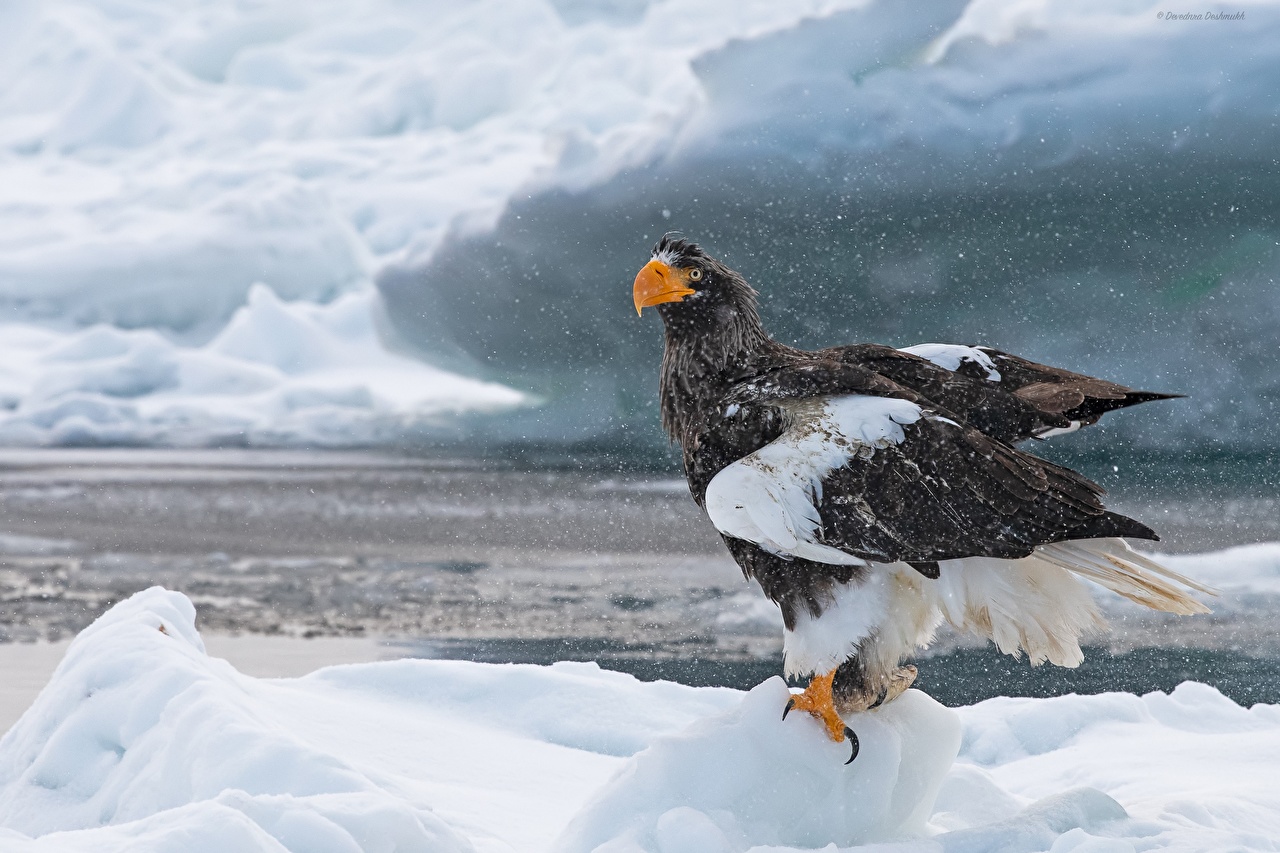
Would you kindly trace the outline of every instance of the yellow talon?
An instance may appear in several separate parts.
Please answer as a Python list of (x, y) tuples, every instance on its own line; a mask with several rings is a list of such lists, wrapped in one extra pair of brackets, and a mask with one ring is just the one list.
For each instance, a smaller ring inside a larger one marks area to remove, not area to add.
[(784, 719), (791, 710), (801, 710), (809, 713), (821, 721), (825, 726), (829, 737), (836, 742), (844, 742), (846, 735), (846, 725), (834, 708), (832, 685), (836, 669), (824, 675), (815, 675), (803, 692), (792, 696), (783, 715)]

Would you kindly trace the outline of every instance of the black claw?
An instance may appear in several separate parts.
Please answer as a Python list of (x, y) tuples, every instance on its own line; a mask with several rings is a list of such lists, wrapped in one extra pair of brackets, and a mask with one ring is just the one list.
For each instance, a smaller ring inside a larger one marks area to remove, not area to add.
[(795, 699), (789, 699), (785, 707), (782, 715), (782, 719), (785, 720), (790, 711), (792, 710), (795, 704)]
[(845, 736), (851, 743), (851, 754), (845, 765), (852, 763), (859, 753), (860, 749), (860, 745), (859, 740), (855, 732), (847, 726), (844, 731)]
[(879, 697), (873, 704), (869, 706), (868, 710), (872, 710), (877, 708), (883, 704), (887, 696), (887, 688), (881, 690)]

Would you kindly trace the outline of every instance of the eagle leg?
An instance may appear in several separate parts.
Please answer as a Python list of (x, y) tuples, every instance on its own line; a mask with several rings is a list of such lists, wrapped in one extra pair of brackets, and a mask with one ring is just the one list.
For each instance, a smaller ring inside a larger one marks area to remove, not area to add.
[(887, 675), (874, 678), (869, 675), (858, 659), (854, 656), (838, 667), (833, 687), (833, 704), (838, 704), (841, 712), (854, 713), (875, 709), (899, 696), (912, 685), (918, 674), (917, 667), (910, 664), (898, 667)]
[(802, 693), (796, 694), (788, 701), (783, 713), (783, 720), (793, 710), (806, 711), (823, 723), (830, 738), (836, 742), (841, 742), (848, 738), (852, 746), (852, 754), (846, 763), (850, 763), (858, 753), (859, 747), (857, 736), (844, 722), (836, 711), (833, 703), (832, 684), (837, 670), (833, 670), (825, 675), (815, 675)]
[(890, 674), (884, 697), (880, 704), (895, 699), (911, 687), (918, 675), (918, 668), (914, 665), (908, 664), (898, 668)]

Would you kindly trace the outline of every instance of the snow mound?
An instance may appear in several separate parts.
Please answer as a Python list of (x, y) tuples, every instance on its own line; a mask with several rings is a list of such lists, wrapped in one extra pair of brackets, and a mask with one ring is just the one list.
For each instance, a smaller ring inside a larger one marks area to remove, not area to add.
[[(965, 730), (959, 761), (939, 796), (933, 825), (955, 831), (936, 838), (958, 835), (986, 839), (978, 849), (1045, 850), (1099, 849), (1266, 850), (1280, 831), (1280, 793), (1269, 783), (1280, 755), (1280, 706), (1259, 704), (1245, 710), (1207, 685), (1184, 681), (1172, 693), (1071, 695), (1049, 699), (996, 698), (959, 710)], [(1084, 784), (1113, 794), (1131, 817), (1122, 822), (1118, 804), (1109, 806), (1091, 794), (1067, 809), (1062, 801), (1050, 811), (1043, 810), (1055, 791)], [(1029, 834), (1027, 796), (1047, 798), (1035, 808), (1051, 821)], [(995, 842), (1008, 832), (1022, 839), (1006, 848)], [(1073, 817), (1082, 819), (1074, 829), (1062, 822)]]
[[(627, 441), (657, 433), (650, 401), (661, 348), (657, 319), (637, 323), (623, 293), (659, 234), (675, 229), (697, 240), (759, 288), (765, 327), (782, 342), (815, 349), (855, 341), (980, 343), (1136, 387), (1187, 393), (1198, 403), (1162, 403), (1139, 415), (1110, 415), (1107, 437), (1145, 450), (1198, 447), (1261, 452), (1276, 446), (1274, 354), (1279, 346), (1280, 256), (1273, 182), (1262, 184), (1280, 136), (1264, 93), (1276, 89), (1280, 24), (1273, 1), (1252, 5), (1240, 21), (1175, 21), (1146, 2), (1082, 3), (1071, 0), (941, 0), (905, 8), (881, 0), (827, 10), (681, 57), (701, 90), (655, 158), (631, 168), (603, 147), (583, 167), (570, 157), (530, 193), (516, 195), (491, 229), (457, 226), (429, 249), (392, 261), (376, 279), (406, 337), (453, 344), (501, 377), (556, 397), (554, 416), (511, 425), (518, 435), (613, 428)], [(710, 32), (721, 32), (738, 7), (706, 3)], [(613, 424), (586, 423), (577, 411), (614, 411)], [(461, 275), (484, 283), (475, 293), (453, 286)], [(613, 385), (598, 381), (601, 364), (609, 364)], [(1069, 442), (1102, 441), (1094, 430)]]
[[(350, 851), (416, 849), (467, 851), (472, 846), (427, 809), (414, 807), (350, 765), (309, 747), (285, 726), (266, 724), (243, 686), (247, 680), (222, 661), (208, 659), (194, 625), (194, 608), (184, 596), (152, 587), (110, 611), (76, 638), (49, 686), (0, 744), (0, 826), (33, 836), (70, 832), (66, 848), (192, 851), (191, 838), (205, 836), (208, 850), (264, 851), (329, 849)], [(78, 833), (102, 826), (107, 832)]]
[(950, 712), (918, 692), (849, 721), (861, 738), (861, 753), (853, 765), (805, 714), (779, 719), (788, 690), (775, 678), (749, 692), (644, 682), (585, 663), (544, 667), (413, 660), (328, 668), (301, 679), (255, 680), (206, 655), (187, 598), (153, 587), (114, 607), (77, 638), (43, 693), (0, 742), (0, 849), (17, 853), (222, 853), (416, 853), (420, 851), (666, 853), (762, 850), (977, 851), (1273, 850), (1280, 833), (1280, 793), (1272, 782), (1280, 757), (1280, 707), (1241, 708), (1207, 686), (1186, 682), (1171, 694), (1072, 696), (1049, 699), (996, 699)]
[(915, 689), (880, 711), (857, 715), (848, 721), (864, 744), (852, 765), (845, 765), (851, 745), (834, 743), (806, 717), (782, 721), (779, 714), (791, 693), (778, 676), (754, 688), (735, 709), (720, 717), (703, 721), (676, 736), (665, 738), (634, 758), (574, 821), (557, 847), (566, 853), (589, 853), (607, 842), (610, 853), (658, 849), (664, 853), (744, 850), (757, 845), (783, 845), (808, 848), (834, 843), (842, 846), (922, 834), (934, 799), (961, 743), (958, 716)]
[(38, 331), (19, 325), (0, 325), (0, 445), (207, 444), (341, 446), (396, 443), (444, 431), (443, 419), (462, 412), (499, 412), (529, 401), (529, 397), (502, 386), (457, 376), (387, 350), (376, 328), (377, 298), (371, 293), (345, 295), (326, 305), (284, 301), (269, 287), (257, 283), (223, 330), (204, 346), (184, 346), (152, 329), (124, 329), (100, 324), (67, 335)]

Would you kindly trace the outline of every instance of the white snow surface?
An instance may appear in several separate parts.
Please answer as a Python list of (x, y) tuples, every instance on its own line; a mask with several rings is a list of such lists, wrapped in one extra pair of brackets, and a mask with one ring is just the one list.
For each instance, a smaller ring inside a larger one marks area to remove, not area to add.
[(1241, 708), (1203, 684), (1185, 683), (1171, 694), (1068, 696), (1052, 699), (997, 699), (950, 711), (915, 690), (885, 708), (849, 719), (861, 740), (861, 754), (849, 767), (841, 764), (849, 746), (831, 743), (808, 716), (779, 717), (788, 691), (776, 678), (748, 692), (643, 682), (587, 664), (537, 666), (413, 660), (332, 667), (298, 679), (255, 680), (206, 655), (186, 597), (154, 587), (118, 605), (78, 636), (44, 692), (0, 742), (0, 849), (17, 853), (76, 851), (295, 851), (589, 851), (677, 853), (754, 850), (1003, 851), (1272, 850), (1280, 831), (1280, 793), (1272, 782), (1280, 754), (1280, 707)]
[(384, 349), (375, 327), (371, 293), (347, 293), (326, 304), (283, 301), (261, 282), (248, 290), (247, 301), (212, 340), (199, 347), (184, 347), (154, 329), (124, 329), (104, 324), (64, 334), (17, 324), (0, 325), (0, 445), (163, 444), (167, 445), (250, 444), (333, 446), (394, 443), (440, 426), (448, 415), (471, 411), (499, 411), (525, 402), (526, 396), (503, 386), (452, 374)]

